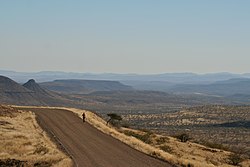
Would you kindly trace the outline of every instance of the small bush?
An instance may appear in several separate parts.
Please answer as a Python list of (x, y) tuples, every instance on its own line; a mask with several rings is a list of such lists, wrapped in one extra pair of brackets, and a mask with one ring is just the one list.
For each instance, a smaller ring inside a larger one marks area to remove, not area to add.
[(48, 153), (49, 152), (48, 148), (45, 147), (41, 145), (38, 145), (35, 150), (34, 153), (35, 154), (43, 154), (41, 155)]
[(172, 148), (166, 145), (163, 145), (159, 147), (160, 149), (166, 152), (171, 153), (172, 153)]
[(239, 154), (231, 154), (229, 157), (229, 163), (232, 165), (239, 165), (239, 163), (243, 161), (243, 160)]
[(151, 144), (152, 142), (151, 137), (152, 133), (148, 133), (150, 132), (144, 134), (140, 134), (130, 131), (124, 131), (123, 133), (128, 136), (132, 136), (148, 144)]
[(187, 165), (183, 164), (180, 166), (185, 167), (194, 167), (194, 165), (189, 163)]
[(169, 141), (169, 138), (167, 137), (160, 137), (156, 139), (157, 144), (160, 145), (165, 143)]
[(184, 133), (176, 136), (174, 136), (182, 142), (187, 142), (190, 138), (188, 134)]
[(109, 123), (111, 125), (118, 128), (121, 127), (120, 122), (116, 120), (110, 120)]
[(47, 162), (36, 162), (34, 165), (34, 167), (50, 167), (53, 165), (51, 163)]
[(129, 123), (122, 123), (122, 125), (121, 126), (125, 128), (130, 128), (130, 127)]
[(15, 159), (11, 159), (7, 158), (9, 159), (0, 159), (0, 166), (3, 167), (7, 167), (14, 166), (12, 167), (17, 166), (27, 166), (28, 162), (27, 164), (27, 161), (23, 161)]
[(148, 133), (154, 133), (152, 132), (148, 129), (138, 129), (141, 131)]

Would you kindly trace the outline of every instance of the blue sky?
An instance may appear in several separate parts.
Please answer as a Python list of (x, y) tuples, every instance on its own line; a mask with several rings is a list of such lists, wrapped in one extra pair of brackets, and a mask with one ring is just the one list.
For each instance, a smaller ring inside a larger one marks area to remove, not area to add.
[(154, 1), (150, 0), (103, 1), (99, 0), (86, 1), (44, 0), (40, 1), (34, 0), (0, 0), (0, 69), (23, 71), (39, 71), (48, 70), (57, 71), (90, 72), (101, 73), (105, 72), (124, 73), (155, 73), (178, 72), (191, 72), (202, 73), (227, 71), (237, 73), (250, 72), (250, 1), (246, 0), (161, 0)]

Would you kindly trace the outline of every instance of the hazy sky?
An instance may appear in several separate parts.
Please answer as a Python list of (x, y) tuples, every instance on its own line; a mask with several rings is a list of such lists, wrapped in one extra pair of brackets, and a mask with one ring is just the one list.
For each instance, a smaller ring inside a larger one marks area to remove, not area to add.
[(127, 73), (154, 73), (177, 72), (193, 72), (200, 73), (225, 71), (239, 73), (250, 72), (250, 0), (125, 0), (121, 1), (117, 0), (70, 0), (66, 1), (62, 0), (0, 0), (0, 69), (22, 71), (40, 71), (44, 70), (100, 73), (104, 72)]

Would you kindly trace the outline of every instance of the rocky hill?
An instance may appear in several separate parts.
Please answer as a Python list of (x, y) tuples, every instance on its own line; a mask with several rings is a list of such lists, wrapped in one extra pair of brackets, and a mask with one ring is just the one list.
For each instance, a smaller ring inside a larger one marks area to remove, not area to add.
[(40, 96), (44, 96), (57, 97), (58, 95), (54, 92), (52, 92), (42, 88), (41, 86), (40, 88), (40, 85), (36, 83), (34, 79), (30, 79), (29, 81), (22, 85), (24, 86), (24, 87), (34, 92), (38, 95)]
[(38, 105), (39, 103), (34, 98), (34, 92), (26, 88), (12, 80), (11, 79), (4, 76), (0, 76), (0, 102), (4, 104), (17, 104), (22, 105), (34, 103), (33, 105)]
[(56, 106), (54, 105), (62, 106), (65, 102), (70, 103), (70, 101), (56, 93), (46, 90), (40, 87), (34, 80), (30, 80), (26, 83), (23, 85), (21, 85), (17, 83), (9, 78), (4, 76), (0, 76), (0, 103), (4, 104), (25, 105), (47, 105)]
[(0, 76), (0, 92), (3, 93), (29, 93), (33, 92), (20, 85), (14, 81), (9, 78), (4, 76)]

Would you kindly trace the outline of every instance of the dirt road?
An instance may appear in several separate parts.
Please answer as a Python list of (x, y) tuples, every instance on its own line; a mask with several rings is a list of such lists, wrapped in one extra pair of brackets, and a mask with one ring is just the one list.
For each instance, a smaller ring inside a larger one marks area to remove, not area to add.
[(37, 115), (40, 123), (43, 128), (48, 129), (55, 135), (73, 158), (75, 162), (75, 166), (82, 167), (168, 167), (172, 166), (167, 163), (154, 158), (135, 150), (121, 142), (99, 131), (87, 123), (83, 123), (81, 119), (71, 112), (66, 110), (52, 109), (30, 109), (30, 108), (26, 110), (34, 111)]

